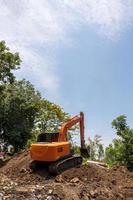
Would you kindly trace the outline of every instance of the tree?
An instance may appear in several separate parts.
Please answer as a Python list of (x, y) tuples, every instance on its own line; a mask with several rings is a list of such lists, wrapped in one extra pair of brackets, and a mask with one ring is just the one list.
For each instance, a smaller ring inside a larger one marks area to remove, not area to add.
[(125, 115), (121, 115), (119, 116), (115, 119), (112, 121), (112, 127), (116, 129), (117, 132), (116, 133), (117, 135), (121, 137), (121, 136), (124, 137), (125, 133), (124, 132), (129, 129), (128, 124), (127, 126), (126, 116)]
[[(18, 53), (11, 53), (8, 47), (6, 46), (5, 41), (0, 41), (0, 119), (2, 118), (4, 110), (4, 101), (5, 95), (4, 90), (7, 84), (12, 83), (15, 79), (15, 75), (14, 77), (13, 70), (14, 70), (18, 69), (21, 62), (20, 58)], [(1, 126), (0, 128), (1, 130)]]
[(21, 62), (20, 57), (19, 59), (19, 54), (17, 53), (11, 53), (8, 47), (6, 46), (5, 41), (1, 41), (0, 44), (0, 85), (4, 83), (12, 83), (15, 79), (15, 77), (12, 71), (13, 70), (14, 70), (18, 69)]
[(88, 141), (89, 139), (88, 149), (89, 147), (90, 155), (90, 159), (93, 160), (102, 160), (104, 157), (104, 150), (103, 146), (101, 142), (101, 136), (100, 135), (96, 135), (95, 134), (94, 139), (89, 138)]
[(13, 83), (15, 79), (15, 77), (13, 73), (13, 69), (14, 70), (18, 69), (21, 62), (20, 58), (18, 53), (14, 53), (10, 52), (9, 48), (6, 46), (5, 41), (0, 41), (0, 132), (2, 128), (3, 118), (5, 112), (4, 107), (5, 109), (5, 100), (4, 102), (5, 96), (5, 88), (7, 85), (8, 84)]
[(4, 140), (9, 143), (13, 145), (17, 151), (25, 147), (27, 143), (31, 139), (35, 138), (39, 131), (52, 132), (57, 132), (62, 122), (66, 121), (69, 117), (69, 115), (63, 111), (61, 107), (42, 98), (39, 92), (35, 90), (34, 86), (28, 81), (24, 80), (24, 79), (20, 81), (16, 81), (13, 71), (19, 68), (21, 61), (18, 53), (12, 53), (6, 45), (4, 41), (1, 41), (0, 44), (0, 132), (4, 133)]
[(21, 81), (15, 81), (14, 83), (6, 85), (6, 87), (4, 91), (4, 99), (3, 110), (2, 115), (0, 115), (1, 128), (4, 132), (4, 139), (14, 146), (16, 150), (22, 148), (26, 145), (27, 141), (31, 136), (32, 130), (34, 126), (34, 124), (35, 118), (39, 110), (39, 106), (38, 105), (41, 98), (40, 94), (34, 88), (32, 84), (28, 81), (23, 80)]
[(98, 145), (98, 149), (97, 156), (99, 161), (103, 160), (104, 158), (104, 149), (102, 144), (101, 143)]
[(133, 129), (132, 129), (127, 125), (126, 116), (122, 115), (118, 117), (112, 122), (112, 127), (114, 127), (116, 131), (116, 135), (118, 136), (118, 139), (114, 139), (111, 145), (108, 145), (110, 146), (106, 148), (106, 160), (109, 165), (112, 166), (116, 164), (123, 165), (127, 166), (129, 169), (133, 169)]
[(38, 127), (40, 131), (45, 132), (58, 132), (60, 127), (62, 123), (63, 122), (67, 121), (69, 118), (70, 117), (69, 114), (65, 113), (61, 107), (60, 106), (53, 103), (45, 99), (41, 99), (41, 101), (39, 103), (39, 111), (36, 120), (36, 126)]
[(123, 156), (123, 145), (119, 139), (114, 139), (112, 143), (113, 144), (111, 144), (106, 148), (105, 153), (105, 159), (109, 166), (112, 167), (113, 165), (124, 164), (123, 161), (122, 154)]
[(16, 150), (17, 151), (25, 147), (27, 143), (31, 138), (35, 139), (37, 134), (43, 131), (44, 132), (58, 132), (60, 127), (61, 123), (67, 120), (69, 116), (69, 115), (65, 113), (61, 107), (44, 99), (42, 99), (40, 94), (29, 81), (23, 80), (21, 81), (15, 81), (14, 83), (6, 85), (3, 95), (4, 95), (4, 103), (0, 106), (1, 108), (0, 123), (1, 121), (0, 127), (2, 128), (0, 129), (4, 131), (4, 139), (14, 146)]

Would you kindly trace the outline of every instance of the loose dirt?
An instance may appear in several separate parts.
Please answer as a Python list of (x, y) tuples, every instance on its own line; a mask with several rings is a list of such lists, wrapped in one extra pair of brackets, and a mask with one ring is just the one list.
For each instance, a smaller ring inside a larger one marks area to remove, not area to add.
[(94, 200), (92, 199), (101, 200), (115, 200), (119, 199), (123, 200), (125, 199), (129, 200), (133, 200), (133, 172), (129, 172), (125, 167), (118, 167), (111, 169), (100, 167), (94, 164), (88, 164), (84, 165), (79, 168), (73, 168), (68, 170), (57, 176), (53, 176), (48, 173), (47, 169), (41, 169), (34, 174), (29, 168), (30, 159), (29, 152), (25, 151), (20, 153), (15, 156), (4, 166), (0, 170), (0, 199), (14, 200), (18, 199), (19, 200), (23, 199), (30, 200), (46, 199), (47, 200)]

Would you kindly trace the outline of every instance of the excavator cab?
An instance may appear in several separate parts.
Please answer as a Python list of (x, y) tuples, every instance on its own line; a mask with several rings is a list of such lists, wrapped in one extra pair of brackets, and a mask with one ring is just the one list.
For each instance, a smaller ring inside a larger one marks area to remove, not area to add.
[(58, 142), (59, 137), (59, 133), (41, 133), (38, 135), (37, 142), (42, 143), (48, 143), (51, 142), (49, 143), (54, 142)]

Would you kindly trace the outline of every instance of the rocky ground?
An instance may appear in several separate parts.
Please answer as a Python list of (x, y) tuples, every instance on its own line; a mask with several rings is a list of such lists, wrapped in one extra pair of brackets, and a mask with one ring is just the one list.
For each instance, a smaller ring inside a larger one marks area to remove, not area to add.
[(56, 176), (52, 176), (48, 173), (46, 169), (41, 169), (35, 173), (31, 172), (28, 166), (30, 161), (29, 154), (28, 152), (23, 152), (13, 157), (4, 167), (0, 168), (0, 200), (36, 200), (40, 199), (47, 200), (94, 200), (92, 199), (99, 200), (120, 200), (133, 200), (133, 172), (129, 172), (126, 168), (120, 167), (109, 169), (89, 164), (82, 166), (79, 168), (74, 168), (66, 171), (60, 175)]

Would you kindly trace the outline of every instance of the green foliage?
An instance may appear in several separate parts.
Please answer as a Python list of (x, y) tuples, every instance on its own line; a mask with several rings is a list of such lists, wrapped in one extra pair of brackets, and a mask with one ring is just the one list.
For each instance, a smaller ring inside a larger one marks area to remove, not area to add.
[[(13, 71), (19, 68), (21, 61), (18, 53), (12, 53), (6, 45), (4, 41), (1, 41), (0, 44), (0, 131), (4, 132), (4, 140), (14, 146), (16, 151), (30, 145), (34, 141), (36, 140), (38, 133), (43, 132), (58, 132), (60, 127), (63, 122), (67, 121), (71, 117), (66, 113), (65, 113), (61, 107), (45, 99), (42, 99), (38, 91), (36, 91), (33, 85), (28, 81), (24, 80), (16, 81)], [(69, 134), (70, 139), (72, 138), (71, 134)], [(72, 128), (75, 130), (75, 127)]]
[[(1, 124), (0, 125), (1, 129), (4, 130), (4, 137), (6, 141), (7, 141), (15, 147), (16, 151), (23, 148), (27, 145), (29, 145), (32, 141), (35, 141), (37, 134), (43, 131), (44, 132), (56, 132), (60, 131), (58, 130), (62, 122), (66, 121), (68, 118), (68, 114), (65, 113), (60, 107), (55, 104), (48, 101), (49, 100), (42, 99), (38, 91), (35, 90), (33, 85), (28, 81), (24, 80), (20, 81), (15, 81), (14, 83), (10, 84), (6, 84), (3, 95), (4, 95), (3, 102), (0, 106), (2, 113), (1, 111), (0, 120)], [(28, 140), (28, 144), (27, 143)]]
[(88, 163), (89, 159), (85, 158), (83, 158), (83, 164), (81, 165), (88, 166)]
[(29, 140), (28, 138), (25, 148), (27, 149), (30, 148), (31, 144), (35, 143), (37, 140), (38, 134), (40, 133), (39, 130), (37, 130), (33, 128), (31, 132), (31, 136)]
[(5, 83), (12, 83), (15, 79), (15, 77), (13, 73), (12, 74), (12, 70), (14, 70), (18, 69), (21, 62), (20, 57), (19, 59), (19, 54), (17, 53), (11, 53), (8, 47), (6, 47), (6, 45), (4, 41), (1, 41), (0, 44), (0, 84)]
[(0, 44), (0, 132), (4, 130), (4, 141), (8, 142), (14, 146), (16, 151), (25, 147), (26, 145), (29, 146), (32, 141), (35, 141), (37, 136), (40, 131), (50, 132), (54, 132), (58, 131), (60, 125), (69, 118), (69, 115), (63, 111), (63, 109), (59, 106), (46, 100), (47, 99), (42, 99), (39, 92), (35, 90), (34, 86), (28, 81), (24, 80), (20, 81), (16, 81), (14, 75), (12, 71), (18, 69), (21, 62), (18, 53), (11, 53), (9, 49), (6, 45), (4, 41), (1, 41)]
[(73, 149), (74, 153), (80, 155), (80, 147), (79, 146), (75, 144), (74, 146), (73, 144)]
[[(115, 120), (112, 121), (112, 127), (116, 129), (117, 133), (118, 136), (122, 136), (123, 138), (124, 134), (124, 131), (128, 129), (127, 123), (126, 120), (126, 116), (122, 115), (118, 116)], [(122, 135), (123, 133), (123, 137)]]
[(99, 161), (103, 159), (104, 157), (104, 150), (103, 146), (101, 142), (101, 136), (99, 135), (95, 135), (93, 141), (90, 137), (88, 140), (89, 141), (88, 145), (88, 148), (90, 152), (90, 159), (93, 160), (99, 160)]
[(68, 120), (70, 116), (66, 113), (65, 113), (61, 107), (45, 99), (41, 99), (39, 103), (39, 110), (38, 114), (36, 118), (36, 127), (38, 127), (41, 132), (58, 132), (60, 127), (62, 123)]
[(110, 146), (106, 148), (106, 160), (109, 165), (112, 166), (117, 164), (118, 165), (124, 165), (128, 167), (129, 169), (133, 169), (133, 129), (129, 128), (126, 121), (126, 116), (122, 115), (120, 116), (114, 120), (113, 119), (112, 126), (116, 129), (116, 133), (119, 138), (113, 140), (112, 144), (108, 145)]
[(28, 81), (23, 80), (21, 81), (15, 81), (15, 82), (11, 84), (7, 84), (4, 91), (4, 97), (2, 107), (3, 105), (3, 112), (0, 119), (1, 125), (1, 129), (4, 130), (4, 137), (6, 141), (15, 146), (16, 150), (23, 148), (26, 144), (27, 140), (31, 137), (31, 133), (32, 129), (34, 126), (34, 121), (38, 111), (39, 110), (38, 103), (40, 99), (41, 98), (39, 93), (35, 90), (32, 84)]
[(110, 146), (106, 148), (105, 155), (105, 159), (108, 165), (111, 167), (114, 165), (118, 165), (122, 164), (122, 159), (123, 149), (123, 145), (119, 139), (115, 139), (114, 141), (113, 139), (113, 143), (109, 145)]

